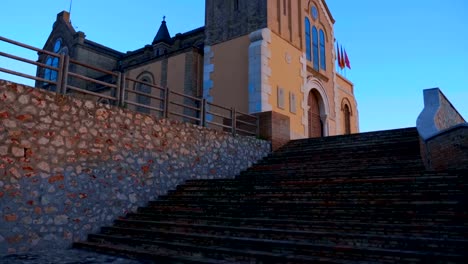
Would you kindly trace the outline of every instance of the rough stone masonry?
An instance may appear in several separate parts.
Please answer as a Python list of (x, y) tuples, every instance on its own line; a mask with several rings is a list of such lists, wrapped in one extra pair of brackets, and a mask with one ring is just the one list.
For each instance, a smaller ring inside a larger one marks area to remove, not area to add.
[(234, 176), (270, 152), (270, 143), (251, 137), (234, 137), (227, 133), (201, 127), (191, 124), (156, 118), (127, 110), (61, 95), (0, 80), (0, 255), (37, 249), (69, 247), (73, 241), (84, 240), (88, 233), (96, 232), (99, 227), (110, 223), (115, 219), (154, 199), (188, 179), (215, 178), (226, 178)]

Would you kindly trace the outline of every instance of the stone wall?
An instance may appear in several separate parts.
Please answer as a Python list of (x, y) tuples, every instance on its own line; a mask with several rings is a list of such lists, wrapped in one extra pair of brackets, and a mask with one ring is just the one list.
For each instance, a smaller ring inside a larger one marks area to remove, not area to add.
[(142, 114), (27, 87), (0, 80), (0, 255), (10, 253), (45, 248), (49, 249), (69, 247), (73, 241), (84, 240), (88, 233), (97, 231), (99, 227), (110, 223), (116, 218), (136, 209), (188, 179), (232, 177), (269, 153), (270, 143), (250, 137), (234, 137), (227, 133), (163, 119), (159, 120)]
[(468, 169), (468, 124), (461, 124), (463, 125), (458, 125), (425, 141), (421, 141), (421, 152), (427, 168), (434, 170), (459, 169)]
[(259, 123), (260, 137), (265, 139), (271, 141), (273, 151), (278, 149), (290, 141), (290, 120), (288, 116), (279, 113), (274, 111), (270, 111), (268, 112), (263, 112), (256, 114), (259, 118)]
[(421, 152), (426, 168), (432, 170), (455, 169), (468, 168), (468, 125), (465, 120), (459, 113), (445, 96), (438, 88), (424, 90), (424, 108), (417, 120), (417, 127), (420, 137)]

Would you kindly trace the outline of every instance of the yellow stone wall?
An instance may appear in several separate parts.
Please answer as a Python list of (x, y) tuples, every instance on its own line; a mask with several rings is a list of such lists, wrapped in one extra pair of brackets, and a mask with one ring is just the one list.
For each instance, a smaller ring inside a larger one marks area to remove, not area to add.
[(341, 135), (345, 133), (344, 120), (344, 104), (348, 104), (351, 114), (350, 118), (351, 128), (351, 133), (358, 133), (359, 129), (358, 122), (359, 118), (357, 104), (353, 92), (353, 84), (348, 80), (342, 76), (336, 73), (337, 101), (340, 105), (337, 105), (337, 129), (336, 134)]
[[(269, 46), (271, 53), (271, 57), (269, 62), (271, 70), (271, 75), (269, 79), (272, 91), (269, 100), (272, 110), (290, 117), (290, 124), (291, 134), (293, 133), (302, 135), (304, 130), (302, 123), (302, 118), (303, 112), (301, 106), (303, 100), (303, 96), (301, 92), (301, 88), (303, 83), (303, 79), (301, 75), (302, 66), (300, 60), (302, 53), (301, 51), (273, 32), (271, 35), (271, 42)], [(295, 113), (292, 112), (290, 108), (290, 93), (294, 93), (296, 97), (296, 102)], [(278, 94), (279, 88), (283, 89), (284, 108), (278, 106)]]
[(247, 35), (225, 42), (211, 46), (211, 49), (214, 55), (211, 62), (214, 66), (214, 71), (212, 72), (210, 77), (213, 82), (213, 87), (210, 92), (210, 94), (214, 99), (213, 103), (227, 107), (234, 107), (238, 110), (247, 113), (249, 112), (248, 101), (249, 103), (248, 86), (248, 73), (249, 69), (248, 58), (248, 51), (250, 42), (248, 34)]

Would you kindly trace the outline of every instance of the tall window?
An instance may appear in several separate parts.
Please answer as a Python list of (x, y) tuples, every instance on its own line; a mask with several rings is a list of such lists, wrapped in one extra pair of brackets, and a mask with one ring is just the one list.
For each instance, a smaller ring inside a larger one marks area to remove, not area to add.
[(318, 32), (316, 27), (314, 25), (312, 28), (312, 38), (313, 56), (313, 67), (315, 70), (319, 70), (319, 57), (318, 38)]
[[(64, 46), (62, 41), (60, 37), (54, 42), (53, 52), (59, 54), (68, 54), (68, 47)], [(45, 68), (44, 70), (44, 74), (43, 78), (47, 80), (53, 81), (57, 81), (58, 73), (56, 70), (48, 69), (50, 68)], [(59, 57), (52, 56), (48, 56), (45, 63), (46, 65), (57, 68), (59, 67)], [(50, 91), (55, 91), (55, 85), (50, 85), (49, 83), (45, 82), (44, 81), (43, 88), (45, 89), (52, 90)]]
[[(146, 105), (150, 106), (151, 102), (151, 98), (147, 96), (139, 94), (137, 94), (137, 103), (142, 105)], [(136, 87), (136, 91), (148, 94), (151, 94), (151, 87), (148, 85), (142, 83), (138, 83)], [(137, 109), (138, 112), (146, 113), (150, 113), (150, 109), (146, 107), (138, 106)], [(140, 80), (145, 83), (151, 84), (152, 82), (148, 77), (144, 77)]]
[(344, 119), (345, 131), (345, 135), (347, 135), (351, 134), (351, 129), (350, 118), (351, 112), (350, 114), (350, 109), (348, 105), (345, 105), (344, 108)]
[(325, 44), (325, 35), (323, 30), (322, 29), (319, 31), (320, 37), (319, 35), (320, 41), (320, 68), (324, 70), (326, 70), (326, 61)]
[(306, 44), (306, 56), (308, 61), (310, 61), (312, 60), (311, 47), (311, 35), (310, 33), (311, 27), (309, 18), (306, 17), (305, 20), (305, 26)]

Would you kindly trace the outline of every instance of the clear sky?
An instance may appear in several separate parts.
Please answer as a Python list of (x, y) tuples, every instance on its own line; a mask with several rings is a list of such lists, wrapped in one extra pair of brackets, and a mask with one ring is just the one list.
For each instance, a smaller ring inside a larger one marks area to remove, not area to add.
[[(335, 36), (339, 43), (344, 45), (349, 56), (352, 70), (347, 70), (346, 77), (354, 83), (360, 118), (360, 131), (370, 131), (415, 126), (416, 119), (423, 107), (423, 89), (439, 87), (464, 117), (468, 120), (468, 1), (464, 0), (326, 0), (335, 19)], [(204, 25), (204, 0), (74, 0), (71, 12), (72, 24), (77, 31), (83, 31), (89, 39), (123, 52), (140, 48), (152, 42), (163, 16), (167, 17), (167, 25), (172, 36)], [(2, 0), (0, 5), (2, 12), (0, 19), (0, 35), (34, 46), (42, 48), (50, 32), (57, 13), (69, 9), (70, 0)], [(35, 67), (26, 67), (0, 56), (0, 67), (11, 68), (35, 75)], [(36, 60), (38, 56), (33, 52), (26, 52), (0, 42), (0, 50)], [(23, 80), (0, 73), (0, 78), (23, 82)]]

